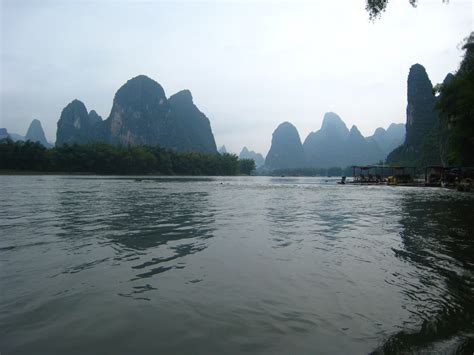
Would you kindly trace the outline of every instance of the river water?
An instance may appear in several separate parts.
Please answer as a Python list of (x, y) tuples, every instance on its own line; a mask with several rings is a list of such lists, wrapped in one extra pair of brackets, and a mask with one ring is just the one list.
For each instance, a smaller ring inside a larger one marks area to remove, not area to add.
[(0, 176), (0, 354), (148, 354), (165, 353), (222, 354), (245, 353), (272, 354), (352, 354), (436, 351), (454, 353), (472, 352), (474, 333), (474, 195), (436, 188), (337, 185), (335, 179), (248, 177), (197, 178), (68, 176)]

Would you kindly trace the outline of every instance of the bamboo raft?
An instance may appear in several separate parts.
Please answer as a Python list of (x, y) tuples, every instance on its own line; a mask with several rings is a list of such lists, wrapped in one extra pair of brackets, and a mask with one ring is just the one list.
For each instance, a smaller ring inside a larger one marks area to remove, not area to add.
[(473, 186), (474, 176), (474, 168), (468, 167), (455, 167), (433, 166), (428, 166), (424, 168), (424, 178), (419, 174), (417, 178), (417, 168), (410, 166), (367, 165), (363, 166), (352, 166), (353, 173), (353, 177), (351, 181), (346, 180), (344, 175), (338, 184), (375, 185), (410, 186), (417, 187), (435, 187), (458, 188), (458, 190), (467, 191), (474, 190)]

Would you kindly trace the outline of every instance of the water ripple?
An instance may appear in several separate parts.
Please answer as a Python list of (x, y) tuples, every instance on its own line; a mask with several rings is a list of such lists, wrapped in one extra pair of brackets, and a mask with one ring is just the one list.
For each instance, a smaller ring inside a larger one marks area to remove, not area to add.
[(244, 352), (277, 353), (365, 353), (414, 353), (435, 349), (462, 349), (472, 338), (474, 313), (472, 299), (474, 287), (474, 222), (466, 212), (474, 209), (474, 196), (440, 189), (399, 188), (384, 186), (339, 186), (331, 179), (303, 178), (197, 178), (123, 177), (1, 176), (0, 193), (4, 196), (0, 213), (0, 261), (1, 265), (0, 340), (4, 353), (86, 353), (91, 351), (105, 353), (137, 352), (142, 353), (240, 353)]

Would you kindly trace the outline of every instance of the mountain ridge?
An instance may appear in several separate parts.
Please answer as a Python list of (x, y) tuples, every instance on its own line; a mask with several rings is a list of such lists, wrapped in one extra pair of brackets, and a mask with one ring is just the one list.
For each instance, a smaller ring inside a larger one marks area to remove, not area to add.
[(74, 143), (82, 144), (97, 141), (103, 141), (120, 145), (136, 144), (149, 145), (159, 145), (165, 148), (181, 151), (196, 151), (218, 153), (209, 119), (198, 108), (194, 103), (191, 92), (187, 90), (183, 90), (167, 98), (163, 87), (156, 81), (144, 75), (139, 75), (130, 79), (118, 89), (114, 96), (111, 110), (109, 116), (104, 120), (92, 109), (88, 114), (84, 103), (78, 100), (74, 100), (65, 107), (58, 122), (57, 137), (57, 144)]
[(272, 151), (271, 147), (264, 165), (266, 169), (317, 168), (344, 167), (352, 165), (358, 165), (373, 164), (385, 159), (390, 150), (402, 143), (404, 139), (404, 124), (397, 124), (393, 123), (386, 129), (380, 127), (375, 130), (373, 135), (368, 137), (364, 137), (356, 125), (353, 125), (349, 131), (344, 121), (340, 116), (333, 112), (327, 112), (324, 116), (320, 129), (309, 133), (302, 145), (305, 159), (301, 160), (298, 156), (287, 158), (299, 162), (297, 166), (294, 162), (290, 167), (288, 163), (282, 164), (275, 160), (270, 164), (266, 163)]

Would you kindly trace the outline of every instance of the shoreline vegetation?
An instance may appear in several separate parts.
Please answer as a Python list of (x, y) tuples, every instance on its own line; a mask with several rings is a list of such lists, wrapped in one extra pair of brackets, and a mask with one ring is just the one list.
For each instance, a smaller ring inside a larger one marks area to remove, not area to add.
[(270, 176), (333, 177), (349, 176), (353, 173), (351, 167), (280, 169), (269, 170), (257, 169), (253, 159), (240, 159), (234, 154), (225, 153), (179, 152), (157, 146), (141, 145), (117, 145), (101, 142), (94, 142), (87, 144), (66, 144), (48, 149), (38, 142), (28, 141), (13, 141), (9, 139), (2, 139), (0, 143), (0, 175), (122, 175), (126, 176), (141, 175), (170, 176), (227, 176), (250, 175)]
[(27, 175), (40, 174), (67, 174), (142, 175), (158, 175), (169, 176), (188, 175), (192, 176), (207, 175), (211, 176), (222, 175), (232, 176), (241, 175), (249, 175), (255, 168), (255, 162), (250, 159), (240, 159), (234, 154), (219, 154), (196, 152), (179, 152), (155, 146), (137, 145), (120, 146), (101, 142), (80, 145), (76, 144), (70, 145), (66, 144), (58, 147), (46, 148), (38, 142), (26, 141), (20, 141), (14, 142), (9, 139), (0, 140), (0, 174), (5, 175), (22, 174)]

